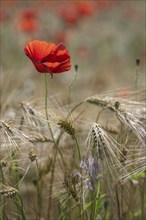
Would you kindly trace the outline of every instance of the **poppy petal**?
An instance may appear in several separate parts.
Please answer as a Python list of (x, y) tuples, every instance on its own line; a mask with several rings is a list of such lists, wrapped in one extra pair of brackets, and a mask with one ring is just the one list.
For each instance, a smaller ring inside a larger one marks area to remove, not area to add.
[(59, 73), (67, 71), (71, 69), (71, 63), (69, 59), (67, 62), (63, 63), (60, 64), (58, 68), (57, 70), (56, 68), (56, 73)]
[(62, 43), (60, 43), (60, 44), (53, 48), (51, 53), (45, 57), (44, 58), (42, 61), (44, 62), (45, 61), (50, 62), (54, 62), (58, 61), (56, 62), (61, 62), (66, 60), (70, 58), (70, 54), (69, 53), (66, 49)]
[(52, 62), (54, 63), (49, 62), (45, 62), (44, 64), (43, 62), (44, 66), (46, 66), (53, 74), (58, 67), (59, 67), (60, 63), (58, 62)]
[(54, 47), (56, 47), (54, 43), (50, 43), (43, 41), (34, 40), (34, 41), (29, 42), (25, 48), (24, 50), (26, 54), (30, 59), (34, 57), (35, 57), (36, 60), (41, 62), (43, 59), (45, 57), (49, 55)]
[(51, 72), (48, 67), (41, 63), (37, 62), (33, 60), (32, 61), (34, 65), (37, 70), (38, 71), (42, 73), (51, 73)]
[(47, 67), (48, 67), (49, 70), (53, 73), (59, 73), (67, 71), (71, 68), (71, 63), (69, 59), (68, 61), (63, 62), (63, 63), (56, 62), (52, 63), (50, 62), (42, 63)]
[(56, 46), (57, 47), (53, 49), (52, 53), (54, 53), (54, 56), (55, 54), (57, 60), (60, 61), (66, 60), (70, 58), (70, 54), (69, 53), (65, 47), (61, 42), (60, 44)]

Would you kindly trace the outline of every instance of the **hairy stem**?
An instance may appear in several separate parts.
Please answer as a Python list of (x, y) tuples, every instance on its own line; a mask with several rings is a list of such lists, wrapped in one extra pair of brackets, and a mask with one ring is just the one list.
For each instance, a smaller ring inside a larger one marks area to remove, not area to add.
[(46, 116), (48, 127), (49, 130), (53, 141), (55, 144), (55, 141), (53, 133), (49, 122), (48, 113), (48, 86), (47, 77), (47, 73), (45, 73), (45, 110)]

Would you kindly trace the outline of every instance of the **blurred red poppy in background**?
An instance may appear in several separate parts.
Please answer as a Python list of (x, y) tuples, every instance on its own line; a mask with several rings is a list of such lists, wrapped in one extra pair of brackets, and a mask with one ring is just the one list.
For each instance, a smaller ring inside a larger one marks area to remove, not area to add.
[(36, 19), (38, 14), (38, 11), (36, 9), (28, 8), (29, 9), (24, 9), (21, 14), (21, 17), (27, 19)]
[(58, 13), (65, 23), (66, 24), (69, 26), (76, 26), (78, 23), (79, 19), (79, 15), (77, 9), (76, 11), (75, 3), (74, 5), (71, 1), (70, 3), (63, 5), (60, 7), (59, 8), (59, 9)]
[(96, 10), (96, 6), (94, 2), (77, 2), (76, 4), (77, 10), (81, 17), (82, 16), (87, 16), (87, 17), (92, 15), (95, 11)]
[(25, 9), (25, 10), (21, 12), (20, 17), (19, 23), (18, 26), (18, 30), (25, 32), (29, 32), (31, 33), (36, 31), (37, 29), (38, 31), (38, 26), (39, 26), (37, 18), (38, 14), (37, 10), (33, 9)]
[(29, 42), (24, 49), (25, 53), (31, 60), (35, 66), (38, 71), (42, 73), (50, 73), (51, 75), (55, 73), (59, 73), (67, 71), (71, 69), (71, 68), (70, 54), (69, 53), (63, 44), (59, 43), (61, 44), (56, 45), (53, 43), (46, 42), (44, 41), (34, 40), (30, 42)]

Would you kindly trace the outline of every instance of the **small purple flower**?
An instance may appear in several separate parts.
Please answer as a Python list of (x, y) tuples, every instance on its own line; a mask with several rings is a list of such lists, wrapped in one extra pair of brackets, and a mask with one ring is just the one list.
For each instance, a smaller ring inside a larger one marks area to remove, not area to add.
[(81, 168), (87, 172), (88, 174), (88, 169), (87, 164), (83, 161), (81, 161), (80, 164), (80, 168)]
[(100, 172), (100, 168), (99, 163), (95, 160), (93, 156), (89, 156), (88, 161), (88, 171), (89, 175), (92, 180), (97, 180), (98, 179), (98, 175)]
[(96, 187), (98, 183), (98, 178), (100, 171), (101, 173), (101, 168), (99, 162), (94, 157), (90, 155), (86, 161), (87, 162), (81, 161), (80, 164), (80, 168), (82, 169), (86, 172), (87, 176), (86, 183), (86, 187), (91, 190), (94, 190)]

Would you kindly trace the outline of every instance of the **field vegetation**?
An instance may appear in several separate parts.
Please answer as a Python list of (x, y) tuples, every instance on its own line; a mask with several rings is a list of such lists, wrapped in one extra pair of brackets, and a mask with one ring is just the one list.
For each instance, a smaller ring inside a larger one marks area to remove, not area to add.
[(94, 1), (76, 1), (36, 0), (32, 1), (16, 0), (1, 0), (0, 16), (1, 54), (0, 95), (0, 204), (0, 220), (146, 220), (146, 214), (146, 92), (145, 61), (146, 57), (145, 36), (145, 23), (146, 5), (145, 1), (104, 0)]

